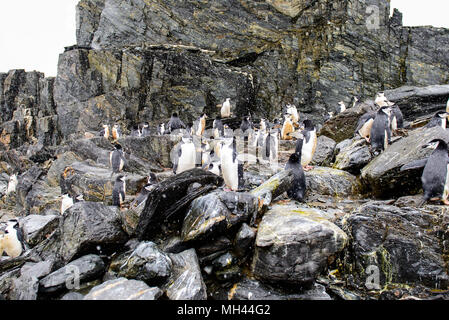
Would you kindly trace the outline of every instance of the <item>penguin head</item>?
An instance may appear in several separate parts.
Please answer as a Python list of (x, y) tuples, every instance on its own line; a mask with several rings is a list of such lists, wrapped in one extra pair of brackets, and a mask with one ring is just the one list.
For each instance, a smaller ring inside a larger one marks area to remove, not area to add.
[(444, 111), (440, 111), (438, 112), (433, 116), (436, 118), (440, 117), (441, 118), (446, 118), (449, 114), (449, 113)]
[(217, 121), (221, 121), (221, 119), (222, 119), (220, 115), (217, 115), (215, 119)]
[(173, 118), (177, 118), (178, 116), (178, 115), (175, 111), (172, 115)]
[(83, 201), (84, 201), (84, 195), (82, 194), (80, 194), (75, 197), (76, 201), (80, 202)]
[(114, 144), (115, 149), (118, 150), (122, 150), (122, 146), (120, 144), (116, 143), (117, 144)]
[(389, 118), (391, 115), (392, 111), (391, 107), (385, 106), (383, 107), (381, 107), (379, 111), (379, 112), (383, 113), (382, 112), (388, 116)]
[(304, 130), (311, 131), (314, 129), (314, 126), (312, 121), (308, 119), (307, 119), (303, 121), (304, 129)]
[(226, 102), (229, 102), (230, 100), (230, 98), (226, 98)]
[(119, 175), (116, 179), (117, 182), (124, 182), (126, 178), (125, 177), (124, 175)]
[(158, 180), (155, 174), (154, 173), (150, 173), (148, 177), (148, 181), (147, 179), (148, 184), (153, 184), (158, 182)]
[(300, 163), (301, 159), (299, 154), (295, 152), (291, 154), (288, 161), (290, 163)]
[(422, 146), (422, 148), (436, 149), (436, 148), (440, 147), (444, 149), (447, 149), (447, 142), (441, 139), (434, 139), (430, 141)]
[(202, 118), (207, 119), (208, 117), (206, 113), (203, 113), (201, 117)]

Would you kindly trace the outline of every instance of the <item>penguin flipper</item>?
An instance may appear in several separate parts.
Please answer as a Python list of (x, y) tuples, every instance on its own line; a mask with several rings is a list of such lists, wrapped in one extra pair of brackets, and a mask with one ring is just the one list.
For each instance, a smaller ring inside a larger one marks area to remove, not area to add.
[(244, 183), (244, 165), (243, 163), (239, 163), (238, 166), (238, 187), (239, 189), (243, 187)]
[(426, 158), (427, 159), (416, 160), (402, 166), (400, 169), (401, 172), (406, 170), (410, 170), (422, 168), (427, 164), (428, 159)]

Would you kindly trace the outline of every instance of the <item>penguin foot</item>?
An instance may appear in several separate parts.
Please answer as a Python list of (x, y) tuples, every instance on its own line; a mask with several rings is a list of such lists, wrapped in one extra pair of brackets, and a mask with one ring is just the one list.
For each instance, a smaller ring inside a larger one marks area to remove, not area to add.
[(308, 165), (304, 167), (303, 168), (304, 171), (309, 171), (313, 169), (315, 167), (311, 166)]
[(366, 142), (369, 144), (370, 142), (370, 137), (365, 137)]
[(446, 200), (442, 200), (442, 203), (445, 205), (449, 205), (449, 200), (445, 199)]

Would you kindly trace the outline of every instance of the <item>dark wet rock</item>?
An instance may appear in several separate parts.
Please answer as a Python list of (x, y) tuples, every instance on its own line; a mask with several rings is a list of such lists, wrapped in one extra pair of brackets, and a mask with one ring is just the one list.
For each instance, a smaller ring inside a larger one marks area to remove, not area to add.
[(211, 261), (217, 257), (225, 253), (232, 248), (232, 242), (225, 236), (219, 236), (218, 238), (212, 239), (208, 241), (202, 245), (197, 247), (196, 251), (199, 257), (200, 264), (202, 265), (207, 262)]
[(20, 224), (23, 232), (24, 238), (28, 245), (32, 247), (36, 245), (45, 239), (59, 226), (60, 216), (52, 215), (29, 215), (20, 220)]
[(317, 147), (313, 156), (313, 158), (310, 165), (328, 166), (330, 165), (333, 159), (334, 150), (336, 146), (336, 142), (334, 140), (323, 135), (322, 135), (318, 137), (317, 143)]
[(118, 246), (126, 242), (127, 236), (121, 226), (121, 220), (117, 208), (105, 206), (101, 203), (87, 202), (78, 202), (66, 211), (61, 221), (59, 228), (62, 244), (60, 254), (65, 261), (69, 261), (76, 255), (91, 250), (97, 246), (107, 247), (110, 246)]
[(143, 242), (133, 250), (125, 253), (119, 256), (111, 262), (110, 271), (114, 272), (117, 277), (124, 277), (130, 279), (142, 280), (148, 284), (160, 284), (170, 276), (171, 270), (171, 261), (165, 253), (159, 250), (155, 244), (151, 242)]
[(337, 143), (339, 143), (345, 140), (353, 137), (356, 129), (359, 118), (364, 114), (368, 112), (374, 111), (377, 109), (373, 102), (368, 100), (352, 108), (348, 109), (344, 112), (339, 114), (326, 122), (324, 124), (319, 133), (320, 135), (324, 135), (332, 139)]
[[(195, 198), (199, 197), (205, 193), (209, 192), (223, 183), (223, 179), (209, 172), (199, 169), (192, 169), (171, 177), (156, 185), (149, 195), (146, 202), (145, 207), (140, 216), (135, 232), (135, 234), (139, 239), (150, 238), (153, 232), (157, 232), (164, 220), (168, 219), (173, 220), (184, 212)], [(191, 184), (198, 182), (204, 186), (193, 193), (186, 193)]]
[(240, 223), (246, 222), (256, 214), (258, 209), (258, 201), (256, 197), (248, 193), (226, 192), (214, 192), (193, 201), (191, 207), (184, 220), (181, 235), (184, 241), (201, 240), (209, 239), (213, 236), (218, 236)]
[(406, 196), (398, 198), (394, 204), (395, 206), (400, 207), (418, 207), (422, 200), (422, 195), (416, 195), (414, 196)]
[[(445, 110), (447, 102), (449, 98), (449, 85), (435, 85), (420, 87), (405, 86), (390, 90), (385, 90), (385, 95), (389, 101), (394, 102), (401, 110), (404, 116), (404, 119), (410, 121), (422, 116), (430, 114), (434, 114), (438, 111)], [(444, 83), (442, 82), (434, 82), (428, 84)]]
[(190, 249), (177, 254), (168, 254), (173, 264), (172, 274), (166, 285), (165, 289), (167, 297), (171, 300), (207, 300), (207, 290), (204, 282), (202, 276), (198, 261), (198, 259), (194, 249)]
[(292, 293), (287, 290), (284, 290), (270, 286), (259, 281), (245, 278), (243, 281), (235, 284), (226, 297), (229, 300), (331, 300), (330, 296), (326, 292), (323, 286), (315, 283), (309, 290), (296, 290), (298, 292)]
[(307, 194), (313, 194), (328, 195), (336, 197), (348, 197), (356, 195), (358, 190), (358, 185), (356, 177), (344, 171), (325, 167), (315, 167), (312, 171), (305, 172), (306, 182)]
[(163, 293), (158, 287), (150, 287), (142, 281), (134, 280), (129, 280), (125, 278), (119, 278), (113, 280), (107, 281), (91, 289), (89, 293), (82, 300), (157, 300)]
[(7, 271), (3, 271), (0, 275), (0, 293), (6, 297), (8, 296), (12, 286), (12, 283), (14, 279), (18, 279), (20, 276), (20, 267), (15, 267)]
[(227, 253), (221, 255), (212, 261), (212, 266), (217, 270), (223, 270), (231, 266), (237, 262), (237, 260), (231, 253), (227, 252)]
[(361, 169), (367, 165), (373, 158), (369, 150), (369, 147), (365, 139), (350, 139), (344, 141), (337, 145), (338, 153), (336, 156), (335, 162), (333, 166), (334, 168), (347, 171), (353, 174), (359, 174)]
[(168, 253), (172, 253), (174, 254), (179, 253), (188, 249), (188, 246), (182, 241), (181, 237), (177, 236), (173, 236), (175, 237), (170, 238), (162, 244), (162, 248), (164, 252)]
[(251, 250), (256, 236), (256, 231), (250, 227), (245, 223), (243, 223), (241, 227), (237, 233), (234, 242), (234, 246), (237, 253), (241, 256), (243, 256)]
[[(449, 221), (446, 214), (438, 215), (413, 208), (400, 208), (379, 203), (367, 203), (359, 208), (348, 217), (344, 224), (344, 228), (351, 238), (349, 251), (351, 254), (345, 258), (345, 266), (350, 269), (352, 274), (361, 287), (380, 290), (390, 283), (407, 284), (418, 284), (437, 289), (447, 289), (449, 282), (449, 278), (445, 261), (446, 250), (441, 241), (442, 232), (447, 225), (444, 220)], [(367, 277), (374, 274), (378, 274), (378, 288), (373, 288), (376, 279)], [(442, 211), (437, 208), (437, 213)]]
[(441, 138), (446, 141), (449, 141), (449, 134), (440, 127), (427, 128), (420, 128), (409, 133), (408, 137), (401, 139), (390, 146), (386, 150), (364, 167), (361, 173), (361, 179), (366, 192), (372, 192), (375, 196), (382, 197), (386, 197), (412, 195), (418, 193), (421, 188), (421, 181), (422, 169), (400, 171), (400, 168), (404, 165), (415, 160), (419, 160), (427, 157), (431, 154), (432, 150), (421, 147), (435, 138)]
[(347, 235), (333, 223), (327, 220), (325, 214), (315, 209), (307, 209), (291, 203), (289, 204), (276, 204), (264, 215), (259, 227), (256, 239), (252, 267), (252, 271), (257, 278), (272, 282), (281, 282), (299, 284), (311, 283), (316, 277), (327, 265), (329, 257), (341, 251), (347, 243)]
[[(46, 294), (57, 292), (66, 289), (71, 289), (83, 282), (86, 282), (100, 277), (105, 272), (105, 265), (102, 259), (96, 255), (91, 254), (82, 257), (69, 263), (64, 267), (53, 272), (39, 281), (39, 292)], [(75, 286), (72, 288), (69, 286)]]

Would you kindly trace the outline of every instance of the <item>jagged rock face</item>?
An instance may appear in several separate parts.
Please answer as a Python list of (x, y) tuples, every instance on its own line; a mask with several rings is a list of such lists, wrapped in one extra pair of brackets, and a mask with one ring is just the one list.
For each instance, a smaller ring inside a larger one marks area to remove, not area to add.
[[(171, 44), (192, 46), (207, 50), (203, 54), (252, 74), (255, 87), (257, 111), (266, 116), (273, 116), (280, 111), (283, 104), (293, 102), (305, 113), (318, 119), (327, 111), (333, 109), (340, 100), (350, 103), (352, 96), (372, 97), (377, 91), (405, 85), (425, 85), (448, 82), (447, 44), (449, 40), (449, 30), (429, 27), (403, 27), (399, 11), (389, 19), (390, 4), (385, 0), (355, 1), (342, 0), (336, 1), (279, 1), (275, 0), (257, 1), (219, 1), (167, 0), (162, 3), (158, 1), (128, 0), (85, 0), (78, 5), (78, 45), (89, 45), (96, 49), (120, 49), (130, 46), (140, 46), (144, 43), (151, 44)], [(429, 45), (428, 38), (433, 45)]]
[(221, 108), (216, 108), (229, 97), (233, 106), (234, 115), (245, 115), (254, 108), (253, 84), (251, 76), (232, 67), (215, 62), (198, 51), (179, 48), (151, 48), (145, 49), (137, 48), (122, 50), (88, 50), (80, 49), (68, 51), (60, 56), (57, 78), (55, 82), (54, 95), (57, 106), (61, 131), (65, 138), (74, 133), (84, 133), (88, 131), (100, 131), (102, 124), (118, 122), (126, 133), (131, 126), (141, 121), (169, 120), (172, 112), (177, 111), (185, 124), (192, 123), (204, 111), (212, 118), (219, 114)]

